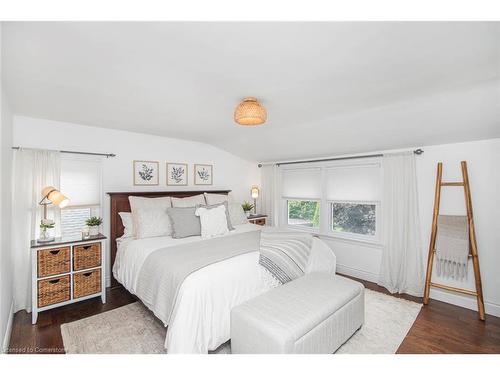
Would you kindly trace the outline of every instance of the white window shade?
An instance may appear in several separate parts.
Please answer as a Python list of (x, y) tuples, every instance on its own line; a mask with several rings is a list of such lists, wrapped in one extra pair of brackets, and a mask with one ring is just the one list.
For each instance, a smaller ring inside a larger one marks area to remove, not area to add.
[(371, 165), (369, 166), (360, 166), (338, 167), (330, 168), (326, 169), (326, 195), (328, 200), (345, 201), (380, 201), (380, 167), (377, 165)]
[(96, 206), (100, 205), (101, 195), (101, 162), (94, 160), (61, 159), (61, 191), (70, 201), (68, 207), (83, 206)]
[(302, 169), (287, 169), (283, 170), (282, 179), (282, 196), (290, 198), (306, 198), (317, 199), (321, 198), (322, 189), (321, 182), (321, 168), (304, 168)]

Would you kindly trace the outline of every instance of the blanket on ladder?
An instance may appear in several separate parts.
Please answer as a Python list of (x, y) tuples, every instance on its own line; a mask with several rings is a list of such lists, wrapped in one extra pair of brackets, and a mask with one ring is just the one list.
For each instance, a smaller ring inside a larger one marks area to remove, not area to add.
[(438, 276), (442, 275), (446, 277), (452, 277), (456, 279), (462, 279), (467, 276), (469, 249), (469, 233), (468, 220), (467, 216), (438, 215), (438, 228), (436, 242), (436, 269)]

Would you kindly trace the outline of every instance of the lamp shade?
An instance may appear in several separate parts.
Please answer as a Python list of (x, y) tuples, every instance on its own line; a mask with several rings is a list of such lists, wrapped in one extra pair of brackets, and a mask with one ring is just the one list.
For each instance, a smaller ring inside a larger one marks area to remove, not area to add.
[(257, 199), (259, 196), (259, 192), (260, 194), (259, 188), (257, 186), (253, 186), (251, 189), (251, 195), (253, 199)]
[(264, 124), (267, 119), (267, 113), (265, 108), (258, 102), (256, 98), (252, 97), (246, 97), (236, 108), (234, 114), (234, 118), (235, 122), (241, 125), (251, 126)]
[(42, 191), (42, 195), (47, 198), (50, 202), (62, 208), (66, 207), (69, 203), (69, 199), (65, 196), (58, 190), (51, 186), (46, 186)]

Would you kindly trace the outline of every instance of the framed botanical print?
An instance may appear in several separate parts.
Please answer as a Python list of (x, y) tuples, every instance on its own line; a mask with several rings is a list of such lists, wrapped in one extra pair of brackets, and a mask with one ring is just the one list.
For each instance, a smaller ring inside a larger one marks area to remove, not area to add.
[(169, 186), (188, 186), (188, 165), (183, 163), (172, 163), (166, 162), (166, 184)]
[(155, 161), (133, 161), (133, 177), (134, 185), (159, 185), (159, 162)]
[(197, 185), (212, 185), (213, 183), (213, 166), (211, 165), (199, 164), (195, 164), (194, 167), (194, 184)]

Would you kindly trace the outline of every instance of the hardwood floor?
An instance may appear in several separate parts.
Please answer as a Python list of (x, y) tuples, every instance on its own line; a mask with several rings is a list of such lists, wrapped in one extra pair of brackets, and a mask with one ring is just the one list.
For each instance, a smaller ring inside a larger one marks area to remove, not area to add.
[[(408, 334), (398, 349), (397, 353), (500, 353), (500, 318), (487, 315), (486, 322), (478, 321), (476, 312), (437, 301), (431, 300), (429, 305), (423, 307)], [(89, 300), (40, 313), (36, 326), (31, 324), (31, 315), (23, 311), (16, 313), (14, 319), (9, 349), (9, 353), (38, 353), (43, 354), (54, 353), (63, 354), (64, 350), (59, 325), (111, 310), (136, 301), (136, 298), (121, 287), (107, 290), (107, 303), (103, 305), (99, 298)], [(361, 280), (357, 280), (364, 284), (367, 288), (388, 294), (387, 290), (373, 283)], [(404, 295), (398, 295), (398, 297), (420, 302), (420, 298)]]
[[(466, 354), (500, 354), (500, 318), (486, 314), (486, 321), (479, 321), (477, 312), (431, 299), (429, 305), (423, 306), (412, 327), (398, 349), (397, 354), (443, 354), (447, 353)], [(386, 294), (390, 294), (386, 289), (374, 283), (352, 278), (363, 283), (365, 287)], [(422, 303), (422, 298), (402, 294), (393, 296)]]

